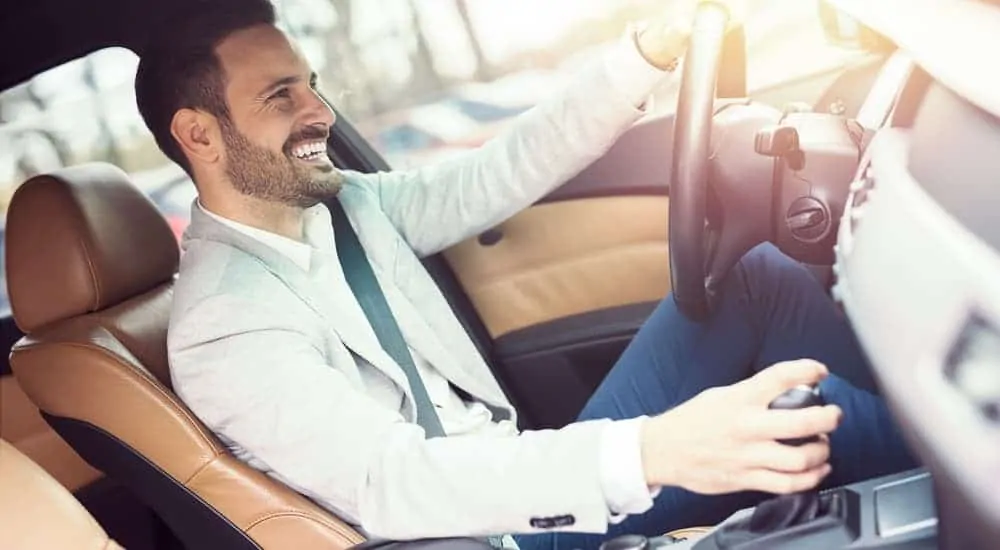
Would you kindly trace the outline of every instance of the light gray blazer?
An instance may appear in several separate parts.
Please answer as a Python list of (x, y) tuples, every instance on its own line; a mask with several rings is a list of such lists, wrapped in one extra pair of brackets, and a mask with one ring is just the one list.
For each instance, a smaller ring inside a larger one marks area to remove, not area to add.
[[(552, 529), (604, 533), (610, 514), (599, 480), (599, 435), (605, 421), (581, 423), (556, 431), (527, 432), (517, 436), (470, 436), (425, 440), (422, 429), (413, 423), (415, 409), (404, 373), (381, 348), (363, 315), (343, 305), (351, 299), (324, 282), (336, 260), (328, 210), (322, 205), (307, 211), (306, 236), (314, 248), (308, 273), (270, 247), (215, 220), (195, 206), (186, 236), (168, 336), (170, 365), (175, 392), (240, 458), (310, 497), (373, 536), (397, 539), (537, 532)], [(483, 147), (441, 164), (411, 171), (371, 174), (349, 173), (340, 197), (377, 274), (408, 343), (455, 385), (489, 406), (496, 419), (517, 419), (512, 407), (419, 259), (488, 229), (536, 201), (601, 156), (642, 113), (638, 107), (665, 75), (647, 64), (625, 40), (554, 98), (531, 110)]]

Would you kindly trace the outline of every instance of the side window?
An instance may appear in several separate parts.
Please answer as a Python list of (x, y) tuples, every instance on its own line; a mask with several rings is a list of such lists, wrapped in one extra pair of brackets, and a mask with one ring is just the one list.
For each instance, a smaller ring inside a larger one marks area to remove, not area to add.
[[(620, 39), (629, 22), (662, 15), (663, 10), (677, 9), (677, 17), (684, 17), (692, 1), (667, 2), (648, 0), (506, 0), (449, 0), (441, 1), (385, 0), (367, 3), (333, 0), (334, 14), (327, 26), (314, 26), (307, 31), (323, 37), (328, 45), (325, 76), (341, 94), (337, 105), (353, 119), (363, 134), (394, 168), (408, 168), (434, 162), (479, 145), (493, 136), (511, 119), (562, 88), (577, 70)], [(828, 81), (813, 76), (844, 68), (860, 54), (825, 41), (816, 3), (799, 0), (741, 0), (736, 3), (747, 34), (748, 86), (752, 95), (755, 90), (782, 88), (805, 78), (819, 83), (805, 90), (813, 94)], [(653, 113), (674, 111), (678, 87), (675, 80), (654, 91)], [(810, 102), (814, 97), (797, 97)]]
[[(395, 168), (408, 168), (435, 162), (483, 144), (514, 118), (566, 85), (574, 73), (618, 41), (629, 22), (660, 15), (667, 3), (657, 0), (378, 0), (275, 0), (281, 25), (297, 42), (320, 78), (323, 92)], [(179, 236), (186, 226), (195, 189), (183, 171), (161, 154), (136, 111), (133, 82), (138, 60), (131, 51), (111, 47), (59, 66), (0, 94), (0, 233), (11, 193), (27, 177), (63, 166), (90, 161), (107, 161), (122, 167), (163, 212)], [(748, 39), (748, 79), (751, 90), (797, 79), (824, 66), (846, 65), (854, 54), (825, 43), (814, 3), (797, 0), (746, 0), (745, 22)], [(675, 109), (677, 84), (667, 82), (655, 95), (654, 108), (661, 112)], [(5, 284), (0, 287), (0, 315), (8, 313)]]
[[(108, 48), (51, 69), (15, 87), (0, 93), (0, 229), (0, 238), (5, 228), (7, 206), (16, 187), (33, 175), (84, 162), (101, 161), (113, 163), (129, 173), (133, 182), (147, 194), (168, 219), (178, 237), (186, 226), (189, 208), (195, 192), (192, 184), (183, 171), (160, 152), (137, 111), (134, 93), (134, 79), (138, 61), (134, 53), (121, 48)], [(4, 269), (4, 280), (0, 292), (0, 317), (10, 314)], [(0, 249), (0, 263), (4, 257)]]

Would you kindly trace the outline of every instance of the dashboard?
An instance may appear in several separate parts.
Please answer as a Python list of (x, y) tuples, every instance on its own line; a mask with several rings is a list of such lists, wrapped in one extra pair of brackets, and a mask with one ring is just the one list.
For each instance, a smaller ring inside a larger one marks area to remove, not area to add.
[(866, 127), (874, 131), (849, 192), (839, 229), (835, 253), (833, 297), (843, 306), (872, 365), (880, 385), (909, 441), (935, 477), (944, 538), (941, 548), (977, 548), (1000, 536), (1000, 425), (1000, 216), (1000, 113), (987, 111), (925, 71), (913, 58), (900, 52), (887, 62), (860, 114)]

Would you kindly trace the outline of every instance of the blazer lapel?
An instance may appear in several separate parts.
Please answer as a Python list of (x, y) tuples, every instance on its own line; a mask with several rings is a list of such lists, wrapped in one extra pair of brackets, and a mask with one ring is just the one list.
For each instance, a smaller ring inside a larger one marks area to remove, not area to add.
[[(374, 242), (356, 218), (357, 210), (351, 207), (351, 194), (342, 193), (341, 200), (349, 219), (366, 251), (376, 276), (408, 345), (425, 359), (450, 382), (475, 397), (497, 406), (507, 406), (500, 387), (485, 382), (459, 363), (456, 355), (448, 350), (426, 318), (397, 283), (394, 270), (396, 247)], [(317, 216), (316, 222), (330, 225), (329, 211), (324, 208), (321, 216)], [(328, 231), (322, 235), (331, 235)]]
[[(242, 251), (259, 261), (264, 268), (271, 272), (280, 280), (301, 300), (322, 317), (337, 334), (346, 347), (386, 375), (409, 395), (410, 390), (404, 372), (381, 347), (364, 318), (357, 319), (352, 315), (353, 309), (347, 306), (349, 297), (341, 293), (350, 291), (340, 289), (333, 285), (318, 289), (307, 273), (286, 256), (255, 239), (218, 222), (204, 213), (195, 205), (192, 209), (191, 223), (185, 238), (209, 240), (222, 243)], [(318, 267), (317, 262), (332, 261), (314, 254), (312, 264), (313, 270)]]
[(488, 386), (457, 362), (453, 353), (449, 352), (428, 322), (401, 290), (376, 268), (378, 275), (397, 320), (407, 339), (409, 345), (422, 356), (453, 384), (470, 394), (497, 406), (505, 405), (502, 401), (497, 402), (497, 395), (493, 388)]

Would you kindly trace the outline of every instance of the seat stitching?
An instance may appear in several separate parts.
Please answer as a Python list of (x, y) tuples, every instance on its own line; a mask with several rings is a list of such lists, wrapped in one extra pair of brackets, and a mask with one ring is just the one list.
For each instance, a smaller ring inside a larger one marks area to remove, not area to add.
[[(155, 391), (167, 400), (173, 410), (189, 421), (194, 430), (206, 440), (213, 449), (215, 457), (219, 456), (217, 444), (205, 432), (202, 428), (200, 420), (193, 417), (185, 408), (179, 407), (174, 404), (174, 397), (161, 388), (159, 382), (151, 380), (149, 375), (141, 372), (141, 378)], [(100, 346), (74, 342), (61, 342), (59, 343), (35, 343), (22, 346), (16, 351), (26, 351), (48, 345), (80, 348), (97, 352), (118, 362), (122, 362), (119, 356)], [(128, 376), (134, 377), (135, 368), (128, 367)]]
[(284, 517), (297, 517), (303, 519), (315, 521), (333, 530), (344, 537), (361, 543), (364, 539), (360, 537), (352, 528), (349, 533), (343, 525), (331, 522), (317, 515), (293, 510), (287, 510), (285, 511), (270, 512), (251, 521), (246, 530), (248, 532), (255, 527), (269, 520)]
[(84, 258), (87, 264), (94, 289), (95, 296), (92, 306), (92, 310), (96, 311), (100, 307), (101, 299), (101, 290), (99, 278), (97, 276), (96, 269), (90, 255), (90, 251), (85, 240), (82, 237), (78, 239), (80, 245), (84, 252)]

